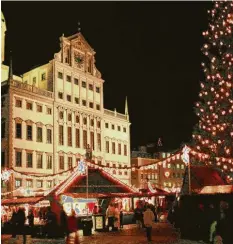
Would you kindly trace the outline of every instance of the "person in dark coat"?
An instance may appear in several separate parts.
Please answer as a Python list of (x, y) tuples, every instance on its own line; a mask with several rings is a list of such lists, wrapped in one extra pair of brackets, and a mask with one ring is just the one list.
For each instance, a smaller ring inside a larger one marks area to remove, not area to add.
[(17, 217), (17, 213), (15, 207), (13, 210), (12, 216), (10, 222), (11, 222), (12, 232), (12, 238), (15, 238), (16, 236), (16, 231)]
[(52, 237), (56, 236), (55, 233), (56, 233), (57, 221), (55, 213), (51, 211), (51, 207), (49, 207), (48, 206), (46, 215), (45, 219), (46, 217), (45, 233), (48, 237)]
[(120, 228), (123, 228), (123, 211), (121, 209), (120, 214)]
[(67, 224), (67, 215), (63, 208), (64, 207), (61, 207), (60, 216), (60, 224), (62, 235), (63, 236), (65, 235), (63, 234), (68, 235)]
[(29, 213), (27, 217), (28, 219), (29, 228), (30, 232), (31, 235), (34, 236), (34, 215), (32, 210), (29, 210)]
[(136, 221), (136, 223), (140, 229), (141, 228), (143, 227), (143, 210), (138, 206), (134, 211), (134, 217)]
[(17, 230), (19, 234), (19, 235), (23, 235), (23, 244), (26, 244), (26, 240), (25, 227), (26, 216), (25, 215), (25, 209), (23, 208), (19, 208), (19, 209), (17, 213)]

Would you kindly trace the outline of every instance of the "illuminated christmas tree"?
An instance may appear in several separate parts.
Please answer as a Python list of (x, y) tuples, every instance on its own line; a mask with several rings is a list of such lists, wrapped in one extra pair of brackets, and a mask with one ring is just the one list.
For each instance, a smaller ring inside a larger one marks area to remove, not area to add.
[(214, 6), (212, 10), (208, 12), (210, 16), (209, 29), (203, 33), (206, 42), (203, 46), (202, 51), (205, 56), (206, 60), (202, 65), (205, 76), (205, 81), (201, 82), (201, 90), (199, 94), (200, 101), (196, 103), (195, 111), (199, 119), (199, 124), (195, 127), (193, 135), (193, 149), (197, 152), (203, 153), (210, 156), (198, 161), (216, 166), (216, 164), (219, 168), (232, 171), (233, 165), (233, 82), (233, 1), (225, 1), (223, 2), (214, 2)]

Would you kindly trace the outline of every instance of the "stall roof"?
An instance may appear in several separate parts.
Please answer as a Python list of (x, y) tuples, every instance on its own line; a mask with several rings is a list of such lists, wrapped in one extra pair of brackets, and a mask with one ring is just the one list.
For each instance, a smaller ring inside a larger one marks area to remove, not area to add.
[(227, 193), (233, 193), (233, 185), (220, 185), (216, 186), (207, 186), (203, 187), (201, 191), (200, 190), (200, 194), (213, 194), (224, 193), (222, 194)]
[[(112, 187), (116, 187), (122, 190), (123, 191), (118, 194), (131, 193), (137, 193), (137, 191), (136, 190), (120, 180), (116, 178), (107, 172), (101, 169), (97, 168), (98, 169), (89, 167), (88, 170), (89, 174), (94, 172), (96, 173), (106, 180), (112, 183)], [(54, 194), (54, 193), (58, 195), (63, 194), (70, 192), (72, 188), (78, 185), (80, 185), (80, 183), (86, 179), (86, 175), (81, 175), (76, 173), (78, 172), (73, 172), (68, 178), (54, 189), (50, 194)], [(108, 195), (112, 192), (100, 192), (98, 194)], [(96, 184), (97, 185), (101, 188), (101, 183), (97, 181)], [(87, 186), (85, 185), (82, 187), (84, 188)], [(81, 194), (83, 193), (79, 193), (77, 194)], [(91, 194), (91, 192), (88, 193)], [(90, 176), (89, 179), (91, 178)], [(91, 179), (94, 180), (96, 179)]]
[(22, 204), (28, 203), (29, 204), (34, 204), (42, 200), (45, 197), (22, 197), (24, 198), (19, 198), (13, 199), (15, 198), (9, 199), (2, 199), (1, 204), (4, 205)]
[[(196, 192), (199, 193), (202, 188), (206, 186), (211, 186), (226, 185), (226, 180), (225, 180), (223, 175), (218, 170), (211, 167), (203, 166), (197, 166), (191, 165), (190, 169), (191, 173), (191, 186), (192, 192)], [(186, 168), (183, 184), (181, 191), (182, 194), (188, 194), (189, 183), (188, 176), (188, 171)]]

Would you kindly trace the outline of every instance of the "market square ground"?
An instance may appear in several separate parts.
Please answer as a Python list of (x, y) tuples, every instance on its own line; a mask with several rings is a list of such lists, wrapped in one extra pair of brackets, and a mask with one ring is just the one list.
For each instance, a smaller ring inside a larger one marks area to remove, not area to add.
[[(138, 229), (136, 225), (129, 225), (124, 227), (124, 229), (117, 232), (93, 232), (93, 236), (83, 236), (81, 231), (79, 231), (80, 237), (80, 244), (125, 244), (144, 244), (148, 243), (145, 236), (145, 231), (142, 229)], [(179, 238), (179, 233), (175, 230), (169, 224), (165, 223), (156, 223), (153, 229), (153, 233), (152, 244), (192, 244), (201, 243), (195, 241), (187, 240), (183, 240)], [(50, 239), (35, 239), (37, 238), (31, 240), (31, 243), (35, 244), (52, 243), (61, 244), (66, 242), (62, 239), (58, 239), (54, 240)], [(12, 244), (16, 243), (15, 239), (9, 238), (12, 236), (6, 235), (2, 235), (2, 244)]]

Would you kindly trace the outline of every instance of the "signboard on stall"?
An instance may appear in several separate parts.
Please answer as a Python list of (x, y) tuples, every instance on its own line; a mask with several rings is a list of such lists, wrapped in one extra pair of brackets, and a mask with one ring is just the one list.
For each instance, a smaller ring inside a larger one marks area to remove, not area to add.
[(40, 201), (39, 204), (40, 207), (46, 207), (50, 206), (50, 201), (48, 200), (42, 200), (44, 201)]
[(95, 216), (96, 226), (95, 226), (97, 230), (99, 229), (103, 229), (104, 227), (104, 225), (103, 220), (104, 220), (103, 216)]

